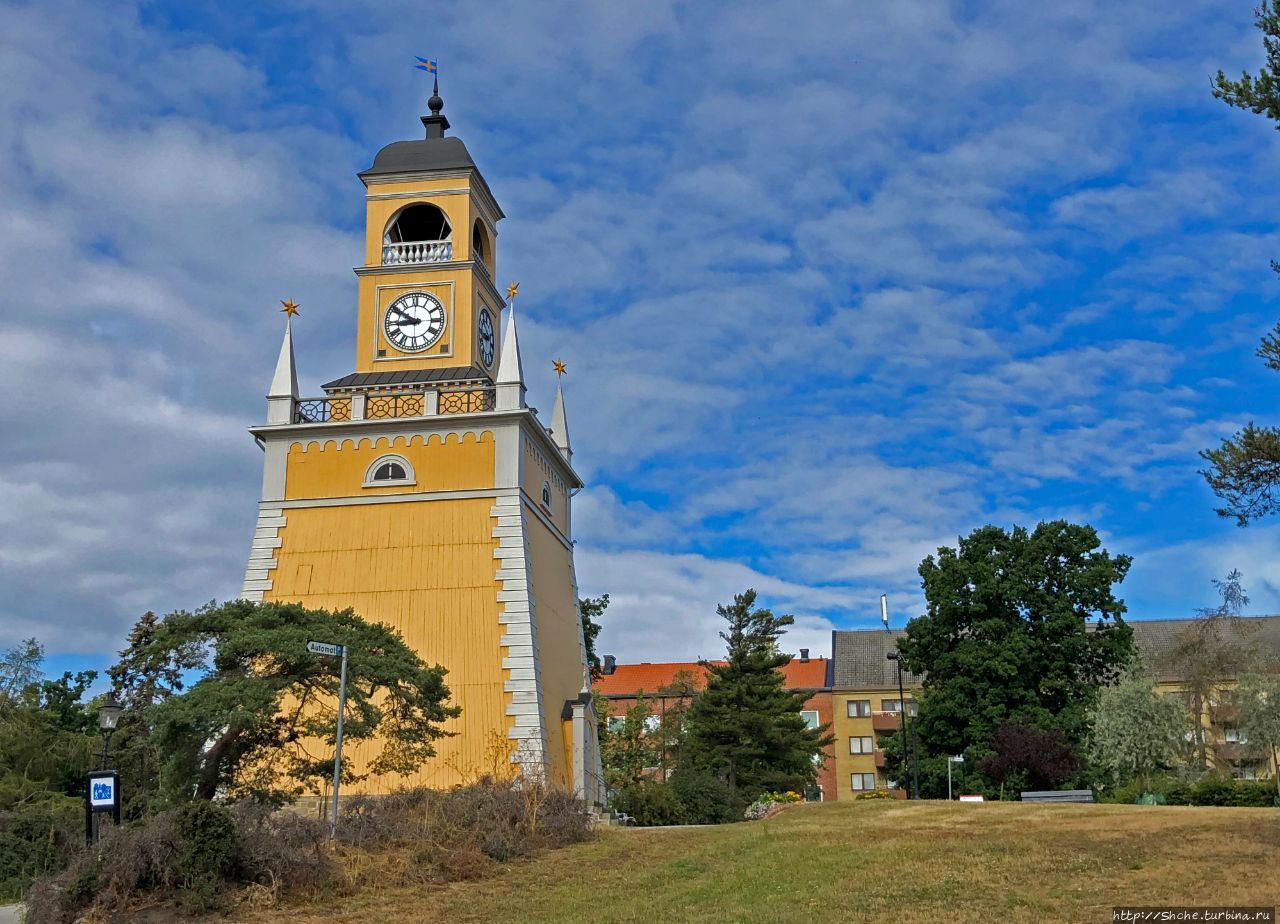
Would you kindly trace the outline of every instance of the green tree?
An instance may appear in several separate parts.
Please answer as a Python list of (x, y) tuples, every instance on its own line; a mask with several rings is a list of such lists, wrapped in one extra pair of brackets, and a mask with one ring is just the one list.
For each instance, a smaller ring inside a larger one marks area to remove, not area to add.
[(683, 760), (688, 769), (720, 775), (736, 803), (748, 804), (763, 792), (777, 790), (802, 791), (815, 777), (814, 759), (833, 739), (827, 726), (809, 730), (800, 714), (805, 702), (805, 694), (788, 691), (780, 668), (791, 660), (777, 645), (783, 630), (795, 620), (790, 615), (776, 616), (768, 609), (755, 607), (756, 592), (751, 589), (735, 596), (733, 603), (716, 609), (729, 628), (720, 634), (728, 647), (724, 664), (703, 662), (709, 673), (706, 687), (694, 700), (687, 713)]
[(1277, 797), (1280, 798), (1280, 674), (1249, 673), (1241, 678), (1237, 699), (1240, 710), (1241, 730), (1246, 740), (1246, 746), (1252, 751), (1266, 756), (1275, 770), (1274, 778), (1277, 788)]
[(1255, 23), (1263, 35), (1266, 63), (1256, 76), (1243, 71), (1239, 80), (1230, 80), (1221, 69), (1213, 80), (1213, 95), (1233, 107), (1254, 112), (1277, 122), (1277, 129), (1280, 130), (1280, 0), (1264, 0), (1255, 10)]
[(1195, 762), (1203, 772), (1209, 769), (1207, 742), (1200, 725), (1201, 716), (1211, 725), (1219, 722), (1218, 706), (1230, 698), (1228, 692), (1249, 657), (1248, 637), (1257, 627), (1240, 616), (1249, 599), (1242, 585), (1242, 573), (1234, 568), (1224, 579), (1211, 581), (1220, 596), (1219, 606), (1199, 609), (1195, 620), (1178, 634), (1164, 664), (1159, 665), (1178, 677), (1195, 725), (1193, 744)]
[(687, 714), (698, 692), (698, 679), (691, 671), (678, 671), (670, 683), (658, 686), (656, 697), (663, 707), (652, 735), (656, 738), (658, 751), (658, 764), (664, 771), (676, 768), (681, 764), (686, 731)]
[(646, 769), (657, 767), (658, 761), (657, 738), (650, 734), (652, 713), (648, 700), (641, 694), (613, 730), (607, 730), (601, 741), (601, 760), (607, 786), (611, 789), (622, 790), (647, 778)]
[(1172, 768), (1178, 764), (1184, 740), (1190, 726), (1184, 705), (1176, 696), (1159, 694), (1150, 675), (1137, 666), (1133, 666), (1114, 684), (1103, 688), (1090, 714), (1091, 730), (1087, 751), (1092, 767), (1113, 785), (1119, 785), (1137, 778), (1144, 789), (1149, 788), (1153, 773)]
[(596, 598), (578, 598), (578, 608), (590, 677), (593, 682), (600, 678), (602, 667), (600, 658), (596, 650), (596, 642), (601, 630), (600, 620), (609, 604), (609, 594), (604, 594)]
[[(210, 604), (194, 612), (175, 612), (134, 635), (113, 675), (122, 679), (125, 695), (142, 703), (152, 746), (163, 759), (162, 778), (167, 797), (176, 800), (245, 796), (272, 802), (287, 802), (309, 787), (316, 792), (332, 774), (339, 661), (306, 652), (306, 640), (318, 639), (347, 646), (349, 655), (344, 741), (378, 743), (366, 773), (357, 775), (349, 762), (343, 765), (343, 780), (352, 782), (370, 775), (410, 772), (434, 754), (433, 742), (446, 733), (439, 724), (461, 711), (449, 705), (444, 668), (425, 665), (392, 628), (368, 623), (349, 610), (333, 612), (289, 604), (234, 601), (219, 606)], [(166, 694), (148, 704), (142, 686), (167, 677)], [(181, 677), (188, 674), (198, 678), (184, 689)]]
[(1126, 606), (1112, 594), (1113, 585), (1123, 581), (1132, 561), (1127, 555), (1112, 556), (1101, 546), (1093, 527), (1056, 521), (1040, 523), (1032, 533), (1019, 526), (1008, 532), (996, 526), (982, 527), (923, 561), (920, 568), (928, 613), (910, 621), (899, 643), (904, 668), (926, 676), (915, 726), (924, 755), (966, 754), (972, 762), (991, 752), (996, 730), (1006, 719), (1025, 719), (1042, 730), (1060, 729), (1071, 746), (1082, 745), (1087, 727), (1087, 713), (1099, 685), (1112, 679), (1131, 655), (1133, 633), (1121, 618)]
[(44, 657), (44, 649), (33, 636), (0, 654), (0, 712), (16, 704), (25, 696), (29, 694), (42, 675), (41, 667)]
[[(1200, 472), (1217, 496), (1226, 503), (1215, 511), (1221, 516), (1235, 519), (1240, 526), (1280, 510), (1280, 427), (1257, 427), (1251, 420), (1240, 432), (1222, 441), (1219, 447), (1202, 451), (1200, 455), (1210, 466)], [(1280, 130), (1280, 0), (1264, 0), (1255, 11), (1255, 21), (1263, 36), (1266, 62), (1256, 76), (1244, 71), (1238, 80), (1230, 80), (1220, 69), (1213, 81), (1213, 95), (1234, 107), (1254, 112), (1275, 121)], [(1263, 338), (1257, 354), (1271, 370), (1280, 371), (1280, 327), (1280, 323)], [(1271, 267), (1280, 273), (1280, 264), (1272, 260)]]

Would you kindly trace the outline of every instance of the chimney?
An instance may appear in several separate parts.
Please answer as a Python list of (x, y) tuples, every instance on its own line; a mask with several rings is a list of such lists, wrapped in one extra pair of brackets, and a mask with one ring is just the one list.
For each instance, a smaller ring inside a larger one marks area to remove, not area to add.
[(616, 666), (616, 659), (614, 655), (605, 655), (603, 659), (603, 675), (611, 675), (615, 672)]
[(809, 656), (809, 648), (799, 648), (800, 655), (799, 659), (801, 663), (808, 663), (810, 659)]

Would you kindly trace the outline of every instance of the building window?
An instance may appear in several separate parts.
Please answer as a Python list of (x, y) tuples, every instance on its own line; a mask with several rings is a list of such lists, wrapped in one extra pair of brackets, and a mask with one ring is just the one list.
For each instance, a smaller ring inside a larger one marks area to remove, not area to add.
[[(882, 711), (893, 713), (898, 713), (902, 711), (902, 700), (896, 699), (884, 699), (881, 701)], [(917, 703), (913, 700), (909, 698), (906, 702), (906, 710), (908, 715), (913, 716), (917, 715)]]
[(551, 492), (549, 482), (544, 481), (542, 488), (542, 501), (545, 507), (551, 508)]
[(1256, 765), (1243, 764), (1232, 767), (1232, 775), (1234, 779), (1241, 780), (1256, 781), (1259, 777), (1259, 767)]
[(876, 789), (875, 778), (875, 774), (871, 773), (853, 773), (851, 776), (851, 789), (856, 792), (867, 791)]
[(387, 455), (377, 459), (367, 468), (363, 487), (378, 487), (390, 485), (411, 485), (415, 483), (413, 468), (407, 460), (397, 455)]
[(873, 741), (872, 737), (866, 736), (854, 736), (849, 738), (849, 754), (871, 754), (873, 751)]
[(1228, 728), (1224, 730), (1225, 742), (1233, 744), (1247, 744), (1247, 736), (1243, 734), (1241, 730), (1237, 728)]
[(851, 718), (860, 717), (869, 717), (871, 714), (871, 704), (870, 700), (847, 700), (847, 716)]
[(819, 713), (815, 710), (805, 710), (800, 712), (800, 715), (805, 724), (806, 728), (811, 729), (817, 729), (819, 725)]

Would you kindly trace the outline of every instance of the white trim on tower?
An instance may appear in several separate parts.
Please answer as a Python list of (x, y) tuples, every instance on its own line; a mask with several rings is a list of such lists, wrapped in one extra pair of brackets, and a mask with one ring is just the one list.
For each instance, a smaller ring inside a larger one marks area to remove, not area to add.
[(499, 496), (489, 513), (495, 520), (493, 536), (499, 543), (493, 554), (497, 562), (495, 577), (502, 585), (496, 596), (502, 609), (499, 620), (504, 629), (499, 643), (503, 649), (502, 667), (506, 674), (503, 690), (513, 698), (505, 711), (512, 721), (507, 736), (516, 743), (512, 761), (520, 764), (523, 773), (533, 778), (543, 778), (547, 766), (548, 746), (537, 639), (536, 618), (524, 508), (520, 496)]

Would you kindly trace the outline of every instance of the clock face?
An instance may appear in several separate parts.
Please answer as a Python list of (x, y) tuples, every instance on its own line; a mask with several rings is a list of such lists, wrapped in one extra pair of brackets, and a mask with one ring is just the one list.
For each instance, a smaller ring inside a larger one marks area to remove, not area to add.
[(398, 349), (405, 352), (417, 352), (429, 348), (439, 340), (445, 329), (446, 312), (442, 302), (434, 295), (424, 292), (411, 292), (399, 297), (388, 307), (384, 319), (384, 330), (387, 340)]
[(495, 353), (495, 345), (494, 328), (491, 315), (487, 309), (481, 308), (478, 324), (479, 338), (479, 353), (486, 368), (492, 366)]

